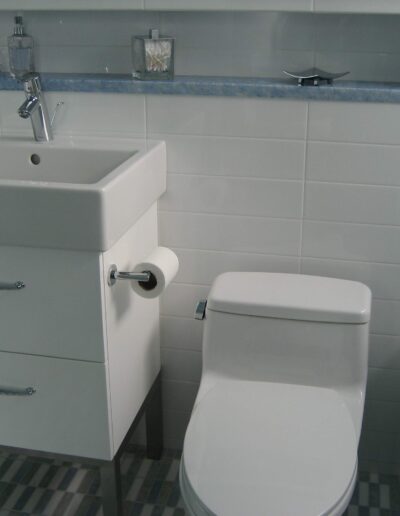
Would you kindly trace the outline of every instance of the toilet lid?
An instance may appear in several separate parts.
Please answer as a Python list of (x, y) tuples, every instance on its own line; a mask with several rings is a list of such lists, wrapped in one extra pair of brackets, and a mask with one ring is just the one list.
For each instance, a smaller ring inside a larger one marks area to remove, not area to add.
[(200, 504), (205, 506), (209, 512), (218, 516), (315, 516), (330, 513), (343, 497), (351, 484), (357, 464), (357, 437), (349, 411), (337, 393), (331, 389), (263, 382), (231, 381), (221, 381), (205, 395), (195, 407), (185, 438), (183, 460), (186, 477)]

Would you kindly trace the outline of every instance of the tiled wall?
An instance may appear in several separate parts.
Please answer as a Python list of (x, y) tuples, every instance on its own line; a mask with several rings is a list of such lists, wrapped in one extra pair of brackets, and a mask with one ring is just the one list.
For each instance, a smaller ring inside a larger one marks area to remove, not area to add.
[[(146, 33), (148, 28), (157, 26), (165, 33), (176, 37), (176, 70), (178, 74), (197, 74), (282, 77), (282, 69), (299, 70), (315, 65), (334, 71), (350, 71), (349, 79), (394, 81), (400, 79), (400, 16), (303, 14), (270, 12), (225, 13), (219, 12), (178, 13), (140, 12), (68, 12), (26, 12), (25, 17), (27, 29), (35, 38), (37, 67), (39, 71), (60, 72), (86, 72), (129, 73), (131, 69), (130, 38), (134, 35)], [(14, 12), (2, 12), (0, 16), (0, 69), (7, 69), (6, 37), (12, 32)]]
[[(52, 106), (59, 99), (66, 103), (58, 123), (57, 131), (132, 135), (166, 140), (168, 152), (168, 189), (161, 201), (159, 218), (161, 243), (176, 250), (181, 264), (179, 274), (162, 298), (162, 354), (164, 370), (164, 399), (167, 444), (174, 447), (181, 444), (201, 373), (201, 349), (202, 323), (193, 319), (194, 302), (207, 295), (212, 279), (221, 271), (236, 270), (298, 272), (339, 277), (363, 281), (371, 287), (374, 296), (371, 335), (369, 387), (361, 449), (361, 459), (391, 463), (400, 461), (400, 105), (304, 102), (275, 100), (97, 94), (53, 94), (47, 94)], [(30, 135), (29, 122), (19, 120), (14, 110), (21, 100), (21, 92), (1, 92), (0, 97), (0, 118), (2, 134), (25, 132)]]
[[(160, 243), (175, 248), (181, 263), (179, 275), (162, 299), (162, 350), (164, 369), (164, 399), (167, 445), (176, 447), (181, 443), (201, 374), (201, 323), (192, 319), (194, 303), (207, 294), (211, 281), (220, 271), (237, 270), (300, 272), (361, 280), (371, 286), (374, 296), (368, 397), (361, 448), (361, 459), (400, 464), (400, 149), (400, 105), (369, 104), (313, 103), (278, 100), (51, 93), (47, 94), (51, 107), (60, 99), (66, 103), (57, 121), (56, 131), (130, 135), (165, 139), (168, 151), (168, 191), (160, 203)], [(178, 64), (179, 73), (268, 73), (289, 60), (293, 66), (309, 64), (305, 57), (314, 43), (327, 49), (320, 55), (340, 57), (340, 68), (347, 68), (347, 59), (366, 63), (365, 70), (374, 74), (380, 65), (389, 78), (400, 73), (398, 50), (400, 41), (399, 17), (318, 17), (318, 25), (310, 15), (256, 14), (128, 14), (42, 14), (26, 18), (38, 42), (38, 58), (41, 70), (66, 71), (129, 71), (129, 35), (157, 22), (181, 42)], [(0, 92), (0, 133), (30, 133), (29, 123), (18, 118), (15, 110), (23, 98), (20, 92)], [(0, 15), (1, 43), (9, 31), (11, 15)]]

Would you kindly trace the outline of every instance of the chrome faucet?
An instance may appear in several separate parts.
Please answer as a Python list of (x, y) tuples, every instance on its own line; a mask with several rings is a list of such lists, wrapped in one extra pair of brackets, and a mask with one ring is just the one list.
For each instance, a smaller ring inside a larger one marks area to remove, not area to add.
[(35, 140), (39, 142), (48, 142), (53, 139), (52, 128), (52, 121), (50, 120), (45, 99), (42, 92), (41, 86), (40, 75), (35, 73), (28, 73), (21, 78), (22, 83), (23, 81), (26, 98), (23, 104), (19, 107), (18, 112), (19, 116), (24, 119), (30, 118)]

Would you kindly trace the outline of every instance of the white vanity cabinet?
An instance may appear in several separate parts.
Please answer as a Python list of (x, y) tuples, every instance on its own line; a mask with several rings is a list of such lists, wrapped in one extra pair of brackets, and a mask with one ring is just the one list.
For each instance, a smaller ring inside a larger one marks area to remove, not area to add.
[(0, 445), (105, 460), (112, 460), (130, 427), (160, 370), (159, 341), (159, 299), (150, 300), (142, 298), (134, 292), (129, 281), (119, 281), (113, 286), (109, 286), (107, 281), (109, 266), (116, 263), (119, 270), (131, 270), (157, 247), (157, 214), (155, 204), (106, 252), (64, 250), (24, 247), (0, 246), (0, 283), (24, 282), (25, 287), (17, 290), (0, 290)]

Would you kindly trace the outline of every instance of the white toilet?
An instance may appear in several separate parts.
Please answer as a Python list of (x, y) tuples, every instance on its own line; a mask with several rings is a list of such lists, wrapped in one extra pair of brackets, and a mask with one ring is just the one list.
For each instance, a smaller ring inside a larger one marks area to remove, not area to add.
[(181, 492), (188, 514), (194, 516), (304, 516), (341, 515), (347, 507), (355, 485), (357, 470), (357, 451), (362, 421), (367, 374), (368, 342), (371, 296), (369, 288), (359, 282), (292, 274), (248, 273), (224, 273), (216, 279), (208, 296), (203, 342), (203, 371), (199, 391), (185, 438), (180, 474)]

